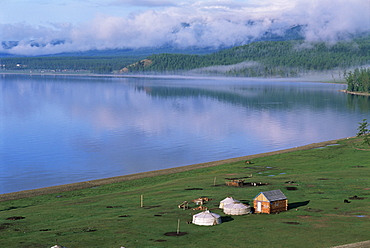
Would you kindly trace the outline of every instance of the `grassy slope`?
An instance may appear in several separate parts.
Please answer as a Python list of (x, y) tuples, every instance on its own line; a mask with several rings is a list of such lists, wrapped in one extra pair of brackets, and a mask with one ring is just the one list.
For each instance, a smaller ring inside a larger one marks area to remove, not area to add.
[[(0, 202), (0, 244), (4, 247), (49, 247), (58, 243), (69, 248), (74, 247), (228, 247), (324, 247), (368, 240), (370, 225), (370, 179), (369, 150), (358, 150), (359, 144), (356, 139), (340, 141), (341, 145), (282, 154), (253, 159), (253, 165), (246, 166), (243, 161), (173, 174), (116, 183), (87, 189), (33, 197), (10, 201)], [(272, 215), (256, 214), (241, 216), (227, 216), (217, 208), (220, 200), (229, 195), (245, 203), (251, 202), (260, 191), (281, 189), (289, 199), (290, 211)], [(220, 225), (209, 227), (186, 224), (197, 211), (177, 209), (177, 205), (186, 200), (189, 201), (201, 196), (207, 196), (214, 199), (206, 204), (212, 211), (221, 215), (224, 222)], [(249, 182), (263, 182), (269, 184), (261, 187), (228, 187), (224, 185), (225, 178), (243, 178), (253, 173), (253, 178), (245, 179)], [(180, 231), (189, 233), (180, 237), (165, 236), (165, 232), (176, 232), (178, 219), (180, 219)], [(350, 204), (342, 201), (354, 195), (366, 198), (362, 200), (352, 200)], [(5, 220), (14, 216), (24, 216), (22, 220)], [(144, 195), (144, 207), (140, 208), (140, 195)], [(289, 185), (299, 188), (294, 191), (286, 190)], [(288, 185), (285, 181), (293, 181), (297, 183)], [(184, 190), (192, 188), (200, 188), (203, 190)], [(296, 222), (295, 226), (284, 222)], [(367, 217), (356, 217), (363, 214)], [(213, 184), (216, 176), (216, 186)]]

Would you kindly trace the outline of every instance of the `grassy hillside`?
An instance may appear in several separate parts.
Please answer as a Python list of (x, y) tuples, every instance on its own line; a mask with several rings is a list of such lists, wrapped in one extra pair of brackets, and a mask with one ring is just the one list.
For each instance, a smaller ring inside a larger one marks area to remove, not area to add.
[[(50, 247), (57, 243), (66, 247), (241, 247), (325, 247), (368, 240), (370, 225), (370, 193), (369, 182), (370, 168), (369, 164), (370, 148), (362, 145), (359, 138), (340, 141), (338, 145), (256, 158), (248, 166), (242, 161), (172, 174), (145, 178), (85, 189), (0, 202), (0, 243), (5, 247)], [(252, 214), (241, 216), (226, 216), (218, 207), (219, 202), (229, 195), (247, 204), (252, 203), (254, 197), (260, 192), (280, 188), (289, 199), (289, 211), (278, 214)], [(176, 206), (184, 201), (190, 201), (201, 196), (205, 196), (214, 199), (204, 205), (212, 211), (221, 215), (223, 223), (216, 226), (205, 227), (187, 223), (197, 211), (180, 209)], [(236, 179), (243, 179), (247, 182), (261, 182), (266, 185), (255, 187), (251, 186), (235, 187), (225, 186), (225, 180)], [(179, 236), (177, 234), (178, 220), (180, 220)], [(143, 195), (143, 206), (141, 206), (141, 195)], [(173, 232), (175, 236), (166, 236)], [(345, 198), (351, 203), (344, 203)]]

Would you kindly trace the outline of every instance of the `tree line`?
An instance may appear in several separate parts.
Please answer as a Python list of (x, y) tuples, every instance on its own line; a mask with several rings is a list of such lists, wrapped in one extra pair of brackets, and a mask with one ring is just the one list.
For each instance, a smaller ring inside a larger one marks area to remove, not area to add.
[(88, 71), (92, 73), (112, 73), (113, 71), (117, 71), (137, 61), (137, 60), (145, 58), (145, 56), (135, 56), (131, 55), (129, 56), (66, 56), (44, 57), (16, 57), (0, 58), (0, 69), (13, 70), (56, 70), (60, 71), (65, 70), (73, 70), (71, 71), (83, 70)]
[[(170, 73), (193, 72), (212, 75), (219, 74), (232, 76), (253, 77), (264, 77), (275, 76), (288, 77), (295, 76), (313, 71), (322, 71), (334, 69), (344, 70), (350, 67), (359, 67), (370, 63), (370, 35), (349, 41), (343, 41), (331, 45), (323, 42), (315, 43), (309, 43), (303, 40), (277, 41), (263, 41), (235, 47), (208, 54), (188, 54), (166, 53), (148, 55), (138, 55), (86, 56), (20, 57), (0, 58), (0, 69), (17, 70), (84, 70), (94, 73), (107, 73), (118, 72), (123, 68), (127, 68), (127, 73)], [(137, 62), (145, 58), (152, 62), (149, 64)], [(242, 62), (252, 62), (239, 66)], [(227, 66), (222, 69), (218, 66)]]
[(370, 68), (357, 68), (353, 71), (351, 71), (345, 74), (345, 78), (348, 86), (347, 90), (351, 92), (361, 92), (370, 93)]
[[(323, 42), (317, 43), (308, 43), (302, 40), (286, 41), (268, 41), (256, 42), (245, 45), (223, 50), (210, 54), (202, 55), (180, 54), (154, 54), (146, 58), (154, 62), (149, 66), (141, 66), (137, 65), (128, 68), (130, 72), (136, 73), (155, 72), (166, 73), (187, 71), (201, 68), (205, 68), (202, 72), (206, 72), (208, 66), (208, 72), (213, 74), (221, 73), (233, 76), (295, 76), (299, 74), (314, 71), (323, 71), (338, 68), (343, 70), (352, 66), (360, 66), (370, 63), (370, 37), (364, 37), (349, 41), (344, 41), (331, 45)], [(213, 67), (215, 66), (226, 65), (234, 65), (247, 61), (257, 62), (249, 66), (230, 68), (229, 70), (221, 72)]]

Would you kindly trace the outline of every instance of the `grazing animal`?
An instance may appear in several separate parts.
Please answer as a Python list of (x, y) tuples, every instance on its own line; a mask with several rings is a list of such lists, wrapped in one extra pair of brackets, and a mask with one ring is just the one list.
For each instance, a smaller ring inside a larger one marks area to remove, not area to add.
[(245, 161), (245, 164), (251, 164), (253, 163), (249, 160)]
[(350, 203), (350, 201), (346, 199), (344, 199), (344, 203)]

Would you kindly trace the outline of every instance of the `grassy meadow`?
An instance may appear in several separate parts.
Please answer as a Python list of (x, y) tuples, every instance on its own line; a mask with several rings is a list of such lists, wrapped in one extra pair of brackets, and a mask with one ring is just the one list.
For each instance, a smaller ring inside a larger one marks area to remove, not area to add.
[[(370, 148), (361, 144), (361, 139), (352, 138), (340, 141), (336, 145), (257, 158), (252, 160), (252, 164), (246, 164), (242, 161), (206, 168), (116, 183), (85, 189), (0, 202), (0, 247), (50, 247), (57, 244), (68, 248), (77, 247), (188, 247), (311, 247), (326, 247), (370, 240)], [(280, 189), (289, 199), (289, 210), (278, 214), (252, 214), (240, 216), (227, 216), (218, 208), (219, 202), (228, 196), (252, 205), (253, 199), (259, 192)], [(210, 211), (221, 215), (223, 223), (215, 226), (198, 226), (187, 222), (192, 221), (192, 215), (199, 212), (190, 209), (197, 206), (191, 202), (187, 210), (179, 209), (178, 205), (184, 201), (190, 201), (202, 195), (213, 199), (205, 204)], [(250, 186), (236, 187), (225, 186), (225, 181), (232, 179), (243, 179), (247, 182), (260, 182), (268, 184), (257, 187)], [(350, 203), (345, 203), (346, 198)]]

